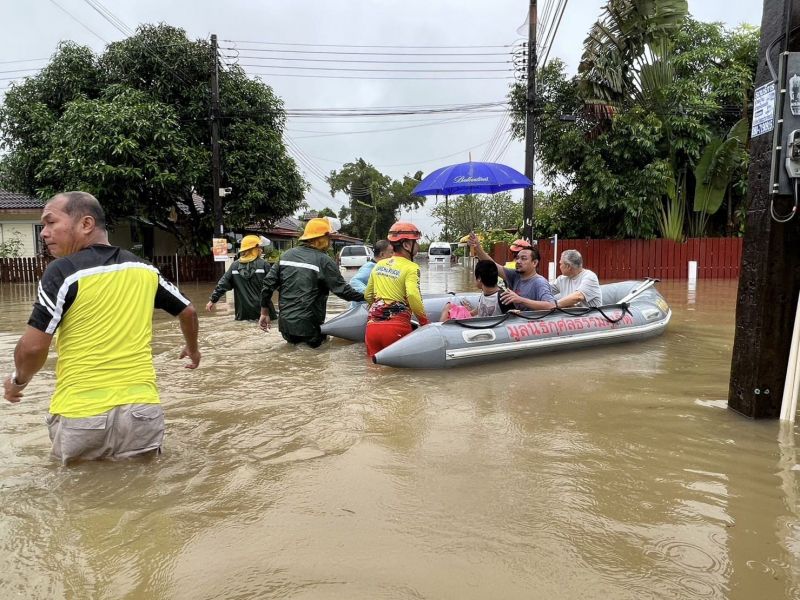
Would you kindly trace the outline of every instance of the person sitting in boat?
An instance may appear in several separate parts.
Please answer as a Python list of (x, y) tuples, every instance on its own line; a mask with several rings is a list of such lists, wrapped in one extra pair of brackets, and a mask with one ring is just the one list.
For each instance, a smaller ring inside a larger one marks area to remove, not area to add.
[(376, 242), (373, 247), (374, 257), (361, 266), (355, 275), (351, 279), (349, 283), (352, 288), (362, 293), (366, 290), (370, 275), (376, 264), (383, 259), (390, 258), (393, 254), (393, 248), (388, 240), (382, 239)]
[(419, 248), (418, 241), (421, 237), (421, 232), (413, 223), (397, 222), (389, 229), (388, 239), (393, 249), (393, 256), (378, 262), (372, 271), (364, 295), (369, 306), (365, 337), (365, 341), (368, 355), (371, 358), (379, 351), (398, 340), (412, 331), (411, 319), (412, 313), (416, 316), (421, 327), (429, 322), (425, 310), (420, 291), (419, 265), (412, 261)]
[(526, 248), (533, 248), (530, 242), (524, 239), (518, 239), (513, 241), (509, 248), (513, 259), (505, 263), (505, 268), (512, 269), (516, 269), (516, 257), (519, 251)]
[[(508, 289), (500, 293), (500, 301), (505, 304), (513, 304), (517, 310), (549, 310), (556, 306), (550, 285), (546, 278), (538, 274), (536, 270), (540, 260), (539, 250), (535, 245), (530, 248), (522, 248), (517, 253), (515, 270), (509, 269), (497, 264), (499, 274), (507, 284)], [(491, 260), (490, 256), (483, 250), (477, 237), (474, 233), (470, 233), (469, 245), (474, 248), (480, 260)]]
[(497, 266), (492, 260), (481, 260), (476, 263), (474, 274), (476, 285), (483, 293), (479, 298), (478, 305), (474, 307), (465, 299), (461, 299), (459, 304), (447, 303), (443, 309), (440, 320), (456, 319), (476, 317), (499, 316), (503, 314), (499, 300), (500, 290), (498, 285), (499, 275)]
[(550, 285), (559, 307), (569, 307), (573, 306), (592, 307), (601, 306), (602, 302), (601, 290), (597, 274), (583, 267), (582, 255), (576, 250), (570, 249), (562, 252), (559, 263), (559, 267), (562, 274)]

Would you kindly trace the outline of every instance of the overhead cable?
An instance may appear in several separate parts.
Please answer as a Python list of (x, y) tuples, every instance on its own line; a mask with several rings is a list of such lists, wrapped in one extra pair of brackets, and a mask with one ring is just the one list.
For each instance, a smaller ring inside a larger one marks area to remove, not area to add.
[(337, 44), (294, 43), (273, 42), (261, 41), (251, 41), (223, 39), (222, 42), (266, 45), (289, 46), (320, 47), (370, 48), (425, 49), (461, 49), (484, 48), (507, 48), (511, 45), (458, 45), (454, 46), (448, 45), (359, 45)]

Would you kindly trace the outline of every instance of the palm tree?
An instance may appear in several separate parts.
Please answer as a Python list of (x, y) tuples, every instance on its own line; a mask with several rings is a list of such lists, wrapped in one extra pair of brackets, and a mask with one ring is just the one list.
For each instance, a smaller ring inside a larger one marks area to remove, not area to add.
[(678, 30), (688, 13), (688, 0), (609, 0), (600, 18), (591, 29), (584, 43), (584, 51), (578, 70), (581, 94), (587, 105), (607, 114), (633, 100), (642, 88), (642, 69), (653, 62), (653, 49)]

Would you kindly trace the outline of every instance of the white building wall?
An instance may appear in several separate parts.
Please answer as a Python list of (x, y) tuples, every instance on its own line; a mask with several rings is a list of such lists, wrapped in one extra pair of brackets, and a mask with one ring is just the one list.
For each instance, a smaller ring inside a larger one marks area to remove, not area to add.
[(22, 243), (22, 248), (21, 257), (31, 257), (36, 256), (35, 227), (39, 223), (35, 221), (5, 221), (0, 223), (0, 243), (6, 243), (18, 237)]

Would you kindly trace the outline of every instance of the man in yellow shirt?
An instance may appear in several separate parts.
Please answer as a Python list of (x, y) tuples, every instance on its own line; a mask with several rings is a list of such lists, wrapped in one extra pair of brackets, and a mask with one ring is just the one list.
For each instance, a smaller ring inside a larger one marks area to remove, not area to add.
[(41, 238), (56, 260), (48, 265), (39, 284), (37, 298), (26, 329), (14, 351), (15, 372), (4, 379), (4, 398), (13, 403), (19, 402), (27, 385), (45, 363), (51, 342), (56, 332), (56, 384), (47, 419), (53, 456), (65, 463), (73, 459), (123, 458), (160, 450), (164, 432), (164, 418), (156, 385), (151, 346), (153, 309), (160, 308), (179, 318), (185, 345), (179, 357), (189, 357), (187, 368), (196, 369), (201, 357), (197, 344), (198, 322), (195, 309), (176, 287), (163, 279), (156, 268), (128, 251), (109, 245), (103, 208), (93, 196), (84, 192), (65, 192), (52, 198), (43, 209)]
[(387, 237), (393, 248), (394, 256), (378, 262), (371, 273), (364, 295), (369, 307), (365, 338), (368, 354), (371, 359), (378, 352), (412, 331), (411, 318), (412, 314), (417, 317), (421, 326), (427, 324), (428, 320), (421, 297), (419, 275), (420, 267), (412, 261), (418, 250), (421, 233), (413, 223), (397, 222), (390, 229)]

